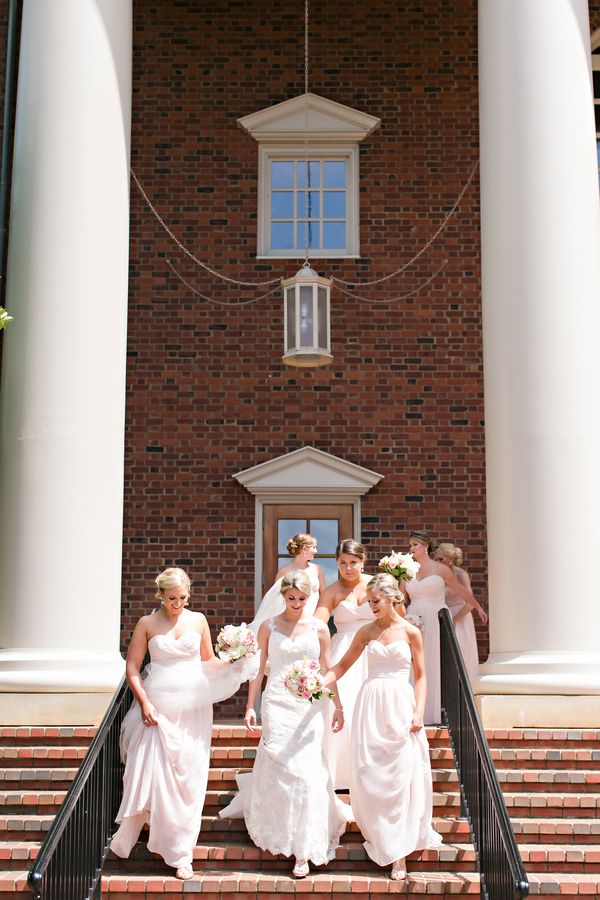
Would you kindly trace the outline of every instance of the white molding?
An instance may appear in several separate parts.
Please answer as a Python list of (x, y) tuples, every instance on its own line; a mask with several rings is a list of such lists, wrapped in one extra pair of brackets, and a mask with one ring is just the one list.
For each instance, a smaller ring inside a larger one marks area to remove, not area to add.
[(258, 141), (285, 141), (298, 142), (300, 135), (303, 142), (307, 140), (333, 141), (342, 139), (346, 142), (358, 143), (363, 140), (380, 125), (381, 119), (309, 92), (243, 117), (237, 120), (238, 125)]
[(348, 504), (353, 506), (353, 517), (355, 540), (361, 541), (361, 497), (379, 482), (383, 476), (373, 471), (310, 446), (306, 446), (238, 473), (231, 476), (255, 496), (255, 609), (260, 602), (264, 593), (261, 580), (263, 565), (263, 508), (265, 504)]

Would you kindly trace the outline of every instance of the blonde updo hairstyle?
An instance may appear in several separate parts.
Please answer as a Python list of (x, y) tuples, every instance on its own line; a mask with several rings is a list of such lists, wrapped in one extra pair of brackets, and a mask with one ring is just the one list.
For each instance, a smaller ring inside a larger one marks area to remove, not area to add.
[(463, 556), (461, 548), (449, 542), (441, 542), (436, 551), (451, 559), (451, 564), (460, 566), (463, 560)]
[(184, 587), (189, 594), (191, 591), (191, 581), (185, 570), (177, 567), (169, 567), (159, 574), (155, 579), (155, 583), (158, 590), (155, 596), (157, 600), (162, 602), (164, 591), (175, 587)]
[(368, 595), (374, 592), (380, 592), (389, 600), (400, 615), (405, 616), (406, 612), (406, 602), (404, 596), (400, 590), (397, 580), (390, 573), (377, 573), (368, 583), (366, 589), (366, 594)]
[(294, 557), (298, 555), (304, 547), (315, 547), (317, 543), (315, 538), (309, 534), (301, 533), (297, 533), (288, 541), (286, 546), (289, 554)]
[(283, 577), (281, 582), (280, 591), (282, 595), (290, 590), (294, 589), (298, 590), (307, 597), (311, 594), (312, 589), (310, 579), (307, 573), (301, 570), (297, 570), (286, 573)]

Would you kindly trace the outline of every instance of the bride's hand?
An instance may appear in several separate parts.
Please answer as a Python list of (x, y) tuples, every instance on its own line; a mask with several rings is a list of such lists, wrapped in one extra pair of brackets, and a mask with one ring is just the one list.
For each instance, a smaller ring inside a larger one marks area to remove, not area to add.
[(252, 707), (246, 709), (244, 718), (244, 722), (247, 728), (252, 731), (256, 731), (257, 719), (255, 711)]
[(154, 707), (149, 703), (144, 703), (141, 708), (142, 721), (145, 726), (152, 726), (157, 725), (158, 720), (157, 717), (157, 713)]
[(335, 709), (332, 719), (332, 732), (336, 733), (342, 730), (344, 726), (344, 715), (343, 710), (339, 709)]

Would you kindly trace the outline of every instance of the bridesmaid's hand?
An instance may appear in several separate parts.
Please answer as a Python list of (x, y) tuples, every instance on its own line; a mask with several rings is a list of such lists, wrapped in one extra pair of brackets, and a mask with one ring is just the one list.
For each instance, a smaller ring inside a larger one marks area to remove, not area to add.
[(488, 617), (485, 611), (481, 608), (478, 611), (479, 617), (481, 621), (484, 625), (488, 623)]
[(252, 707), (246, 709), (244, 718), (244, 722), (247, 728), (252, 731), (257, 731), (257, 719), (255, 711)]
[(410, 733), (415, 733), (419, 731), (423, 728), (423, 714), (416, 711), (413, 716), (410, 729)]
[(148, 727), (158, 725), (158, 715), (154, 707), (149, 703), (144, 703), (141, 708), (142, 720), (143, 724)]
[(336, 733), (342, 730), (344, 726), (344, 715), (343, 710), (337, 709), (334, 712), (332, 719), (332, 732)]

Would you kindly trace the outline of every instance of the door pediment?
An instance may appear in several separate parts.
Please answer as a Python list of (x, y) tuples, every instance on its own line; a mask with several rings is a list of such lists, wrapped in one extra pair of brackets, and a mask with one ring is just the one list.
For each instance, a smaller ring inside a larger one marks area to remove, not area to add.
[(373, 471), (310, 446), (307, 446), (237, 473), (233, 477), (251, 493), (267, 502), (293, 502), (304, 500), (327, 502), (361, 496), (377, 484), (383, 476)]

